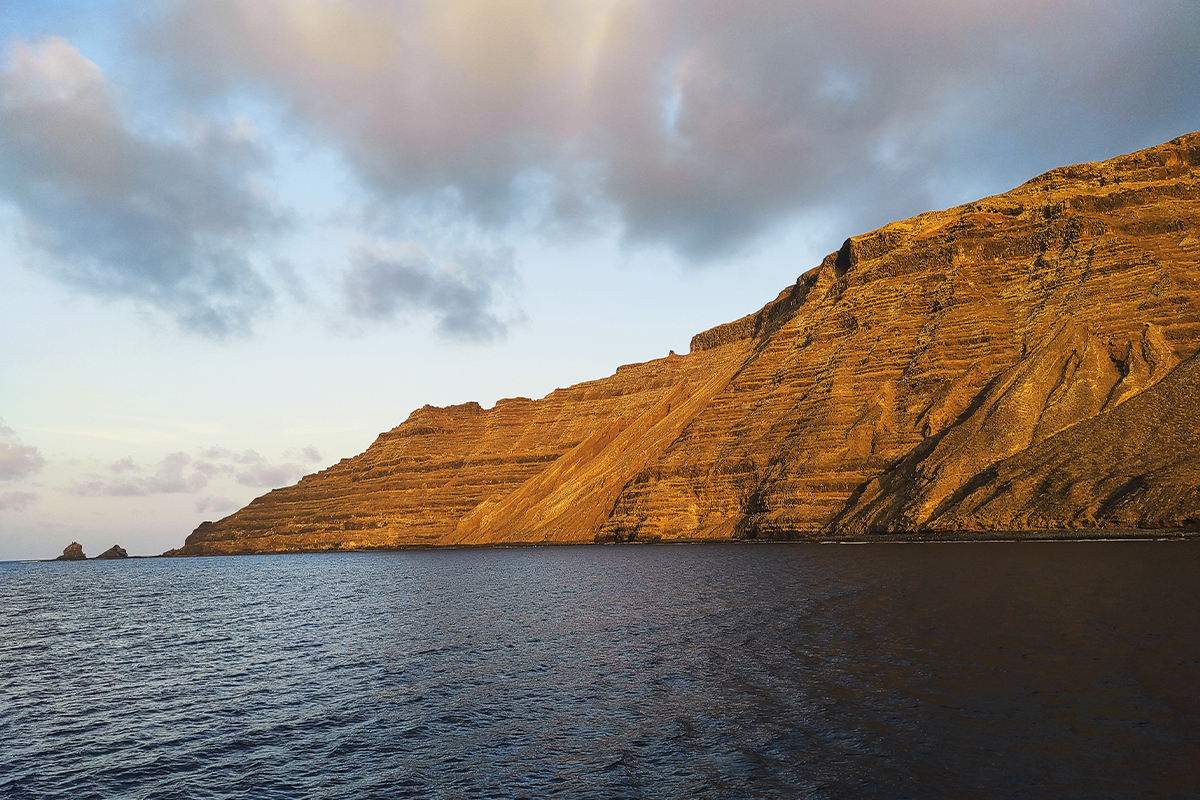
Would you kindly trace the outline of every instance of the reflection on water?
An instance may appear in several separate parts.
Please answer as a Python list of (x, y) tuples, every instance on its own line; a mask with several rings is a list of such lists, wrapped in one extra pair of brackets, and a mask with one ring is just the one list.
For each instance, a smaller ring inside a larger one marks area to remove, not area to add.
[(832, 546), (788, 545), (539, 548), (82, 563), (0, 564), (0, 795), (7, 798), (512, 797), (1197, 797), (1200, 765), (1200, 541)]

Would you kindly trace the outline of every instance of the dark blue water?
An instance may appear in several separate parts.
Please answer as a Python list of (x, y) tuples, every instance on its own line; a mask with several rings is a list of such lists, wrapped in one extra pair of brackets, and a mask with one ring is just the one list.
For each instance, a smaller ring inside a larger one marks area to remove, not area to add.
[(1166, 542), (837, 546), (797, 545), (548, 548), (0, 565), (0, 798), (273, 798), (472, 797), (1200, 798), (1200, 541)]

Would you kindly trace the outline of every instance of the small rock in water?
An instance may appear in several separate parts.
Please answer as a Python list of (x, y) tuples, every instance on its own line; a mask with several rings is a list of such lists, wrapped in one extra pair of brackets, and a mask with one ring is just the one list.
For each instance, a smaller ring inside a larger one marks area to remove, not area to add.
[(97, 556), (96, 559), (101, 560), (124, 559), (129, 557), (127, 551), (118, 545), (114, 545), (114, 546)]
[(69, 561), (77, 561), (86, 560), (86, 556), (80, 543), (76, 542), (71, 542), (64, 550), (62, 555), (54, 560)]

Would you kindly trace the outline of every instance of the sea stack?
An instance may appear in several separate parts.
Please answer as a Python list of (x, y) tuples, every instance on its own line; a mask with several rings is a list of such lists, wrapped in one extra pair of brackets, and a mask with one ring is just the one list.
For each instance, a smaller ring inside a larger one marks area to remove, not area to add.
[(61, 555), (54, 560), (58, 561), (82, 561), (87, 559), (81, 544), (77, 542), (73, 542), (66, 547)]
[(613, 376), (555, 391), (540, 400), (513, 398), (486, 410), (475, 403), (419, 409), (359, 455), (259, 498), (227, 518), (200, 525), (174, 554), (197, 555), (465, 545), (741, 539), (853, 540), (1121, 536), (1149, 529), (1200, 530), (1200, 134), (1192, 133), (1152, 148), (1106, 161), (1054, 169), (1005, 194), (918, 216), (849, 239), (761, 310), (694, 336), (690, 353), (618, 368)]
[(129, 557), (127, 551), (118, 545), (113, 546), (96, 557), (96, 560), (108, 560), (125, 559)]

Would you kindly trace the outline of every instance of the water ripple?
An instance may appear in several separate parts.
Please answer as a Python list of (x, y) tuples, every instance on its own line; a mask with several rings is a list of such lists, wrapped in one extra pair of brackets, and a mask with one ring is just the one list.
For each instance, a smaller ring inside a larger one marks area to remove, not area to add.
[(812, 798), (999, 797), (1195, 797), (1200, 780), (1200, 623), (1196, 614), (1200, 542), (1038, 544), (1034, 545), (602, 547), (0, 565), (0, 796), (7, 798), (419, 798), (808, 797)]

